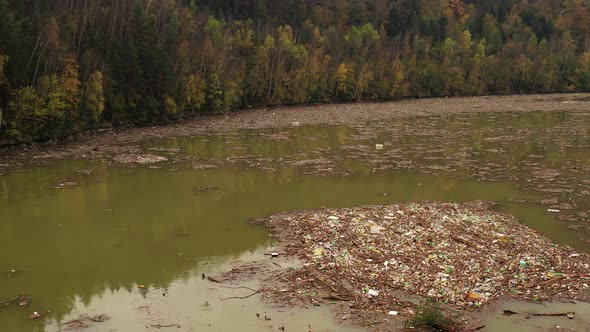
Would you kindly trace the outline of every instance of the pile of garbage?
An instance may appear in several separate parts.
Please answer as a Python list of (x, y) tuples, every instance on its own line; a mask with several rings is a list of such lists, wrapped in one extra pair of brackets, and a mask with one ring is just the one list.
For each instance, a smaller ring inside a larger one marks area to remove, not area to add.
[(576, 252), (573, 248), (553, 244), (549, 239), (521, 224), (511, 216), (490, 211), (488, 203), (480, 202), (462, 203), (441, 203), (423, 202), (338, 209), (327, 209), (296, 212), (271, 216), (264, 221), (281, 241), (281, 253), (304, 261), (301, 268), (291, 269), (287, 276), (280, 277), (281, 282), (287, 282), (277, 293), (289, 294), (317, 304), (317, 292), (328, 292), (324, 299), (351, 301), (351, 306), (382, 308), (392, 308), (387, 304), (400, 303), (400, 293), (411, 294), (464, 308), (479, 307), (495, 299), (508, 297), (542, 301), (559, 297), (573, 299), (588, 296), (590, 280), (590, 255)]

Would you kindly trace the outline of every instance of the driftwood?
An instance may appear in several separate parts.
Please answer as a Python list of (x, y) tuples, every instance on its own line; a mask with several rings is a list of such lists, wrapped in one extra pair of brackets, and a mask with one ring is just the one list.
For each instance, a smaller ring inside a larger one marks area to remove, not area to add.
[(533, 288), (539, 286), (544, 286), (566, 278), (578, 278), (583, 276), (583, 274), (573, 274), (575, 275), (566, 276), (564, 275), (552, 278), (553, 279), (545, 280), (540, 282), (536, 282), (525, 285), (521, 288)]
[(575, 312), (570, 312), (548, 313), (526, 313), (516, 312), (508, 309), (504, 309), (506, 310), (503, 310), (503, 314), (507, 316), (520, 314), (521, 315), (525, 315), (527, 318), (536, 316), (537, 317), (566, 317), (570, 319), (574, 319), (575, 315)]
[(552, 317), (561, 317), (559, 316), (568, 317), (569, 319), (573, 319), (575, 314), (575, 312), (565, 312), (561, 313), (532, 313), (528, 315), (533, 316)]

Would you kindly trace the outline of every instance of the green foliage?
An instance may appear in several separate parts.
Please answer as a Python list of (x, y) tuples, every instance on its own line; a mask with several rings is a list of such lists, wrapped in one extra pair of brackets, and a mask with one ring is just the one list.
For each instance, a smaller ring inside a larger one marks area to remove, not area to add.
[(226, 110), (225, 97), (224, 98), (225, 92), (224, 87), (217, 74), (211, 74), (207, 82), (207, 86), (206, 90), (204, 112), (218, 114), (222, 113)]
[(37, 134), (41, 126), (39, 119), (37, 116), (37, 110), (41, 109), (42, 103), (35, 90), (32, 86), (28, 86), (19, 89), (15, 91), (7, 108), (7, 121), (9, 121), (8, 126), (7, 135), (14, 139), (22, 141), (30, 141), (37, 137)]
[(221, 47), (223, 44), (223, 38), (222, 31), (223, 25), (221, 21), (217, 20), (214, 16), (210, 16), (207, 21), (207, 22), (205, 26), (205, 32), (208, 34), (212, 41), (214, 46), (217, 47)]
[(428, 328), (437, 331), (457, 331), (459, 325), (456, 321), (445, 314), (438, 303), (428, 301), (421, 304), (417, 309), (416, 315), (406, 322), (409, 327)]
[(38, 83), (37, 94), (41, 99), (38, 107), (35, 111), (35, 115), (38, 126), (36, 135), (42, 138), (55, 138), (71, 133), (65, 127), (66, 113), (70, 105), (66, 93), (60, 85), (56, 75), (42, 77)]
[(540, 2), (436, 0), (349, 1), (259, 0), (229, 2), (220, 0), (156, 1), (129, 0), (125, 6), (113, 6), (114, 2), (73, 6), (67, 1), (44, 1), (33, 11), (18, 0), (0, 0), (0, 140), (13, 142), (49, 139), (104, 125), (149, 124), (186, 117), (200, 112), (221, 113), (233, 108), (255, 105), (291, 104), (322, 101), (376, 99), (424, 96), (469, 95), (590, 90), (590, 66), (587, 42), (590, 37), (590, 5), (587, 1)]

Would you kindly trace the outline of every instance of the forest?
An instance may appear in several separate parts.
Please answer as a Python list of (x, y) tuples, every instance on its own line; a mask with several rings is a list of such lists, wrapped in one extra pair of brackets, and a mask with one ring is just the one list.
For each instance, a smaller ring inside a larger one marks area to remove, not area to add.
[(49, 140), (73, 135), (82, 131), (113, 126), (138, 126), (171, 122), (201, 114), (219, 114), (229, 110), (259, 106), (440, 96), (590, 91), (590, 0), (215, 0), (0, 0), (0, 145)]

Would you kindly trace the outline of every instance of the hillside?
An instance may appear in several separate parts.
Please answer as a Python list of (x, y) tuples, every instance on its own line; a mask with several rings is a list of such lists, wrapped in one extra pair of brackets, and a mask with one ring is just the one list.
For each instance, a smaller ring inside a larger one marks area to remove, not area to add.
[(404, 97), (590, 91), (590, 2), (586, 0), (477, 1), (443, 0), (284, 0), (189, 0), (0, 0), (0, 143), (6, 144), (68, 136), (83, 130), (112, 125), (142, 125), (173, 121), (201, 113), (218, 113), (251, 106), (400, 98)]

